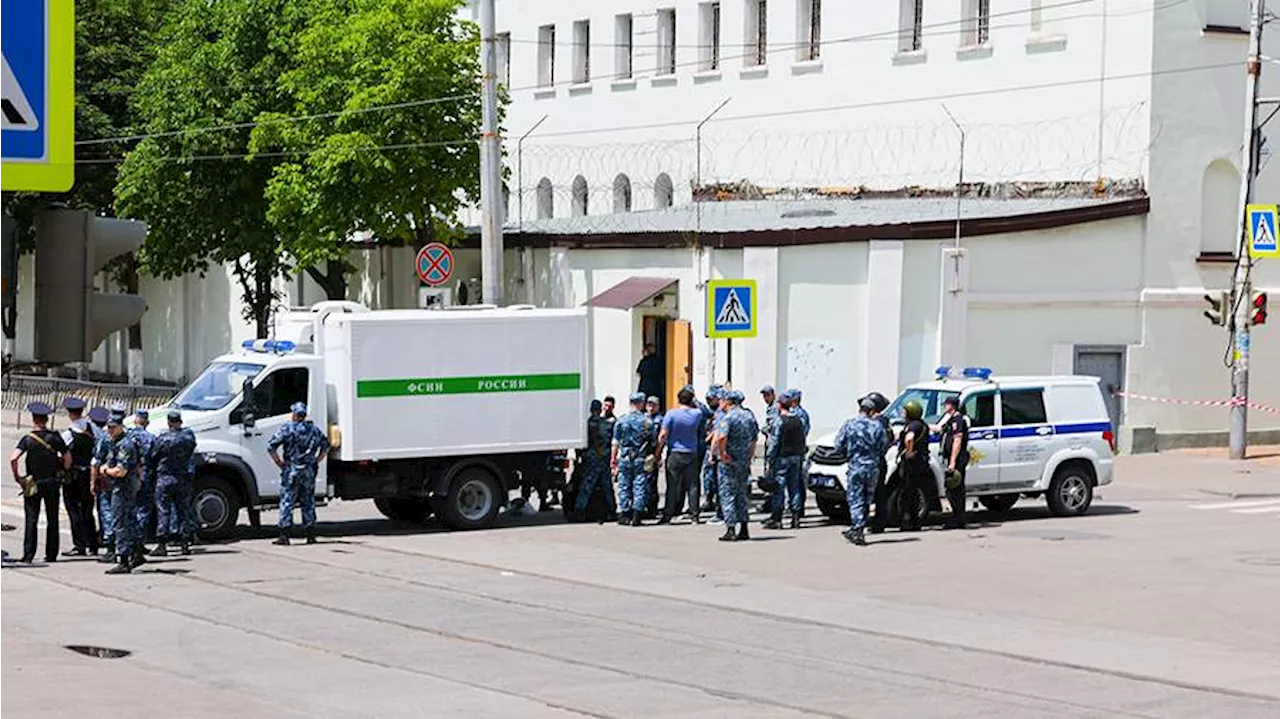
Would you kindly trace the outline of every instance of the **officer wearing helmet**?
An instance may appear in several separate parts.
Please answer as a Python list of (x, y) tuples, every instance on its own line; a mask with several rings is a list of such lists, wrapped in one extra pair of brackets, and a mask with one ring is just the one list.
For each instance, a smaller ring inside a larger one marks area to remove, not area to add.
[(920, 516), (922, 509), (920, 505), (921, 492), (932, 475), (928, 463), (930, 429), (923, 419), (923, 406), (917, 400), (909, 400), (903, 407), (907, 422), (899, 438), (899, 470), (900, 474), (899, 503), (900, 526), (903, 531), (919, 531), (921, 527)]
[[(887, 463), (883, 453), (879, 459), (877, 476), (872, 499), (865, 505), (864, 514), (869, 513), (871, 504), (874, 503), (875, 512), (873, 516), (868, 518), (867, 524), (871, 533), (878, 534), (884, 531), (889, 511), (885, 486), (887, 475)], [(872, 391), (859, 400), (860, 405), (865, 400), (869, 400), (874, 409), (873, 417), (883, 428), (889, 444), (893, 445), (894, 435), (889, 419), (883, 414), (889, 405), (889, 401), (882, 393)]]

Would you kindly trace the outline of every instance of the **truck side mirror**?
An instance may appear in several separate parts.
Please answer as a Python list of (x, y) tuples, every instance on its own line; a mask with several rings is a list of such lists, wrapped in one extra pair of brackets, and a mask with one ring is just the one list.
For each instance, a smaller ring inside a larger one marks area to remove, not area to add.
[(256, 407), (254, 399), (254, 386), (251, 378), (247, 378), (244, 382), (242, 388), (243, 399), (241, 407), (241, 417), (243, 425), (246, 429), (250, 429), (255, 426), (256, 418)]

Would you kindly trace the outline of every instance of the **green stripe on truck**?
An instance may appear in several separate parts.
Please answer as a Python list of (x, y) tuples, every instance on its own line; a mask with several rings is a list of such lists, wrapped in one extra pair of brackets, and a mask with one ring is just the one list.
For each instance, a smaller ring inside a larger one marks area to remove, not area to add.
[(581, 375), (577, 373), (543, 374), (493, 376), (358, 380), (356, 389), (358, 398), (367, 398), (457, 394), (522, 392), (537, 391), (576, 390), (581, 388)]

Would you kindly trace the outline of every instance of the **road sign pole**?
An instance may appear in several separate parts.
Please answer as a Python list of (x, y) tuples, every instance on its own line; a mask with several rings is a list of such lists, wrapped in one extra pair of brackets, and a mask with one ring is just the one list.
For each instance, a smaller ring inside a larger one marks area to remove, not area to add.
[(480, 148), (481, 170), (481, 262), (483, 303), (502, 306), (503, 273), (502, 199), (501, 184), (501, 148), (498, 128), (495, 0), (482, 0), (480, 4), (481, 59), (482, 81), (482, 124)]
[(733, 364), (733, 341), (731, 337), (726, 340), (726, 384), (732, 386), (733, 380), (732, 372)]
[(1261, 73), (1261, 55), (1265, 0), (1252, 0), (1250, 24), (1250, 50), (1247, 62), (1246, 109), (1249, 119), (1244, 140), (1242, 183), (1239, 202), (1241, 238), (1234, 277), (1235, 303), (1232, 309), (1229, 330), (1232, 334), (1232, 404), (1229, 411), (1229, 456), (1233, 459), (1245, 459), (1247, 452), (1247, 424), (1250, 345), (1250, 323), (1247, 299), (1250, 295), (1252, 260), (1250, 249), (1253, 223), (1248, 210), (1254, 194), (1259, 133), (1259, 105), (1257, 97)]

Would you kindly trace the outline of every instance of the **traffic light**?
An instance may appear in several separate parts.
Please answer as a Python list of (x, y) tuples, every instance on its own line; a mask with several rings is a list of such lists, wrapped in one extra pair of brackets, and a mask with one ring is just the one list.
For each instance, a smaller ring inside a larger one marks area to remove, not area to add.
[(1268, 299), (1266, 291), (1253, 291), (1251, 295), (1251, 303), (1249, 311), (1250, 315), (1250, 324), (1255, 326), (1265, 324), (1267, 319), (1267, 303)]
[(1225, 326), (1229, 323), (1231, 311), (1231, 293), (1227, 291), (1216, 291), (1204, 294), (1204, 298), (1211, 307), (1203, 313), (1214, 325)]
[(144, 299), (136, 295), (100, 293), (94, 289), (94, 277), (115, 257), (138, 250), (146, 238), (147, 226), (139, 221), (94, 216), (88, 211), (56, 208), (40, 211), (36, 221), (35, 287), (35, 355), (39, 361), (52, 363), (89, 362), (96, 347), (111, 333), (131, 326), (139, 321), (147, 309)]

